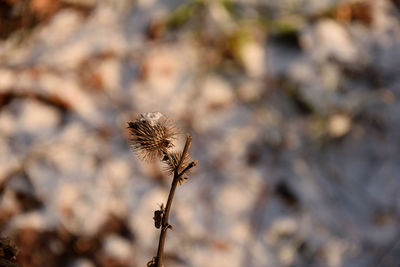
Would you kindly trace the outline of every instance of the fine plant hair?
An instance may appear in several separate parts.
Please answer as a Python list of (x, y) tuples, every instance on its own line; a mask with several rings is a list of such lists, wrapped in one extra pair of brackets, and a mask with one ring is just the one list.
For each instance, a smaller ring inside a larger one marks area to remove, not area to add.
[(152, 161), (157, 160), (164, 164), (166, 173), (172, 177), (172, 182), (166, 205), (161, 204), (160, 209), (155, 211), (153, 219), (155, 227), (160, 230), (160, 234), (157, 255), (151, 259), (147, 264), (148, 267), (159, 267), (164, 266), (163, 261), (164, 247), (167, 231), (174, 228), (168, 222), (170, 212), (175, 191), (178, 185), (182, 185), (187, 179), (193, 167), (197, 165), (197, 161), (191, 161), (191, 157), (189, 153), (189, 149), (192, 139), (190, 135), (187, 135), (185, 145), (182, 151), (174, 151), (174, 142), (177, 138), (177, 130), (175, 124), (159, 112), (141, 114), (134, 122), (128, 122), (128, 128), (130, 131), (130, 141), (133, 148), (138, 155), (140, 159), (147, 161)]

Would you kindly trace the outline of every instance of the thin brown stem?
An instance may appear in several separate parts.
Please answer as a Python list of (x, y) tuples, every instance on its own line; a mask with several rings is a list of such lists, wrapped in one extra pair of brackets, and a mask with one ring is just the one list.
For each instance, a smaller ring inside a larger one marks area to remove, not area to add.
[[(183, 161), (183, 160), (188, 152), (188, 150), (190, 146), (191, 140), (191, 136), (187, 136), (185, 146), (178, 164), (175, 169), (174, 171), (174, 175), (169, 194), (164, 214), (162, 220), (162, 226), (160, 232), (159, 242), (156, 260), (157, 264), (156, 266), (159, 267), (163, 266), (162, 261), (163, 261), (164, 247), (167, 232), (168, 228), (170, 228), (171, 227), (168, 222), (169, 215), (172, 204), (172, 202), (175, 192), (177, 186), (181, 175), (178, 172)], [(169, 155), (168, 156), (170, 159)]]

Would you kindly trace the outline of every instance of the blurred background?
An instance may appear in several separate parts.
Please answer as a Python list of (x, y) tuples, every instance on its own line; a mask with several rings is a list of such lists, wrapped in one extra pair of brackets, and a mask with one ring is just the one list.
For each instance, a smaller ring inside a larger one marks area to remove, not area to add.
[(193, 135), (191, 154), (199, 163), (191, 178), (177, 190), (170, 220), (175, 229), (167, 234), (165, 266), (237, 267), (270, 267), (288, 266), (357, 267), (400, 266), (400, 102), (400, 0), (347, 1), (329, 0), (200, 0), (196, 1), (128, 0), (0, 0), (0, 237), (10, 237), (19, 248), (18, 262), (23, 266), (108, 267), (143, 266), (156, 254), (159, 232), (153, 225), (153, 212), (166, 200), (171, 180), (164, 172), (161, 164), (140, 162), (129, 146), (126, 123), (144, 112), (159, 111), (176, 121), (182, 132)]

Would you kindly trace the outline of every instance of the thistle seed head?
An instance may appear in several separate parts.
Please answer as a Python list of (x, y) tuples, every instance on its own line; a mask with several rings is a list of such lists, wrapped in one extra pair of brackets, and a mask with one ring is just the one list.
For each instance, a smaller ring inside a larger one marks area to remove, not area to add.
[(163, 159), (162, 158), (165, 152), (173, 146), (173, 140), (176, 139), (176, 130), (175, 125), (159, 112), (152, 113), (147, 113), (141, 114), (137, 120), (133, 122), (128, 122), (128, 127), (130, 131), (131, 135), (130, 141), (134, 149), (138, 154), (141, 159), (151, 161), (157, 158)]

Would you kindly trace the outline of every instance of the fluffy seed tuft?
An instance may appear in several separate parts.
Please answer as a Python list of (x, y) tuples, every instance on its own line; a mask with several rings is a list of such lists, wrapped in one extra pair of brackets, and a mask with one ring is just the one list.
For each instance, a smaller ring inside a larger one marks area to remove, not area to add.
[(163, 155), (173, 146), (173, 141), (176, 137), (177, 132), (174, 124), (167, 119), (164, 115), (159, 112), (152, 113), (147, 113), (141, 114), (137, 120), (133, 122), (128, 122), (128, 127), (130, 131), (131, 135), (130, 141), (134, 150), (138, 153), (139, 157), (145, 160), (152, 161), (157, 158), (162, 159)]

